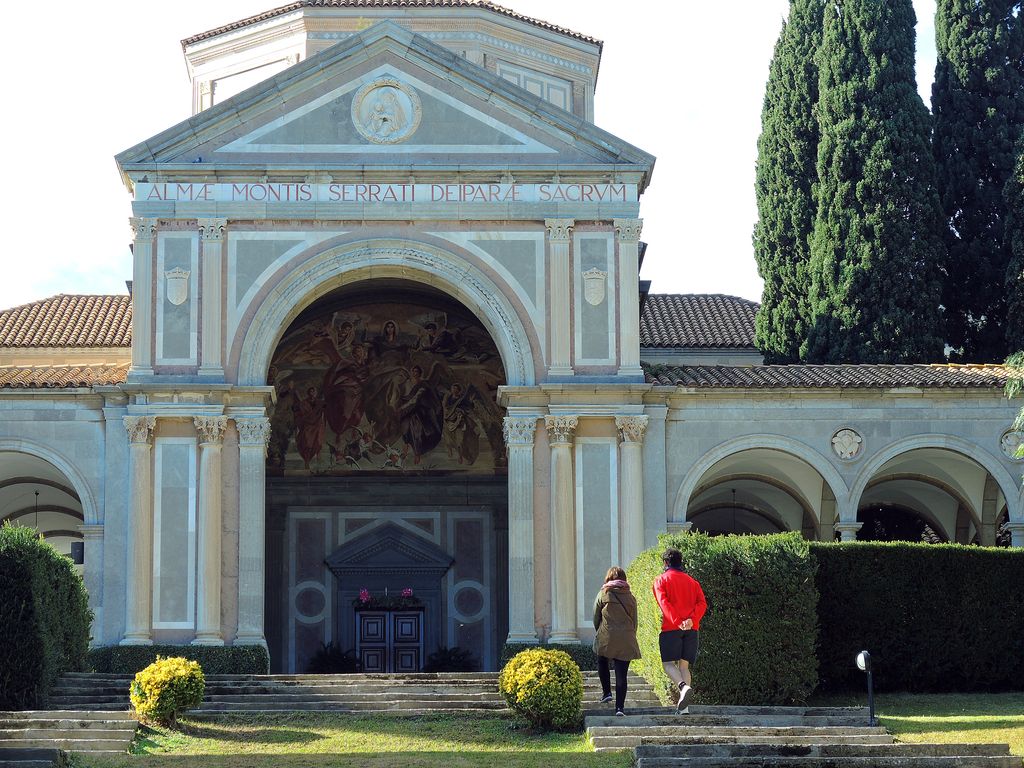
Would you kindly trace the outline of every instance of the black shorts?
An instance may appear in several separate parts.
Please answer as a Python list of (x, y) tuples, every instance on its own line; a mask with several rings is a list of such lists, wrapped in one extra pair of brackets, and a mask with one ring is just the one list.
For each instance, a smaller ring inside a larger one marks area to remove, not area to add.
[(660, 632), (659, 643), (661, 658), (662, 662), (671, 662), (685, 659), (691, 665), (695, 663), (698, 654), (699, 638), (699, 632), (695, 630), (673, 630)]

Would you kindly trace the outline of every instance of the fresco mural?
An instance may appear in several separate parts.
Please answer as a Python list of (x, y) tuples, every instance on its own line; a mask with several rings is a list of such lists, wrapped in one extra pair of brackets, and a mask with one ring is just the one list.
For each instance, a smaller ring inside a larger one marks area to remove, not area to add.
[(279, 343), (267, 380), (277, 391), (268, 456), (268, 473), (282, 475), (331, 475), (383, 470), (407, 473), (452, 472), (493, 472), (506, 466), (501, 424), (503, 414), (496, 402), (496, 390), (506, 380), (499, 354), (487, 331), (463, 306), (417, 297), (406, 300), (392, 293), (378, 300), (363, 297), (343, 305), (314, 306), (295, 321)]

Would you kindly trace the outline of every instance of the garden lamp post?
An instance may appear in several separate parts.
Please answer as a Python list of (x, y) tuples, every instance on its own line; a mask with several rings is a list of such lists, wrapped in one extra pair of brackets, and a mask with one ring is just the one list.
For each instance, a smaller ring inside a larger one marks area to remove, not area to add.
[(868, 704), (869, 710), (869, 725), (875, 727), (876, 723), (873, 690), (873, 683), (871, 657), (870, 653), (866, 650), (859, 652), (856, 658), (856, 664), (859, 669), (866, 673), (867, 681)]

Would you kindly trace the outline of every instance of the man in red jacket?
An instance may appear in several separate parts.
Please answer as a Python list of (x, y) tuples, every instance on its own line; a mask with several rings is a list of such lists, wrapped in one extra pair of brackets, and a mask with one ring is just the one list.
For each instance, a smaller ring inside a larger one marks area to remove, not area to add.
[(653, 591), (663, 616), (662, 629), (659, 639), (661, 657), (665, 672), (679, 690), (677, 710), (684, 714), (688, 712), (687, 705), (692, 693), (690, 667), (696, 660), (698, 650), (699, 624), (708, 607), (700, 584), (683, 570), (681, 552), (674, 548), (667, 548), (662, 556), (664, 567), (663, 573), (654, 580)]

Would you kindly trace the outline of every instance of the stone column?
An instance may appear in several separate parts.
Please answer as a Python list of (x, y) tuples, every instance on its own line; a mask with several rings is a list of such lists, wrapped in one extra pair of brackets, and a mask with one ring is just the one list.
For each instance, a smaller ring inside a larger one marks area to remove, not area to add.
[(819, 541), (829, 542), (834, 541), (835, 523), (839, 521), (836, 519), (837, 503), (834, 495), (827, 483), (823, 483), (818, 534)]
[(84, 556), (83, 579), (88, 595), (89, 606), (93, 613), (90, 647), (103, 645), (103, 589), (104, 557), (103, 544), (104, 526), (100, 524), (85, 524), (78, 527), (84, 538)]
[(639, 280), (639, 239), (642, 227), (642, 219), (615, 219), (614, 223), (619, 252), (620, 314), (619, 336), (620, 358), (619, 375), (643, 378), (643, 372), (640, 365)]
[(570, 239), (574, 223), (574, 219), (545, 219), (548, 237), (548, 261), (551, 273), (548, 312), (550, 345), (549, 356), (549, 374), (553, 376), (572, 376), (573, 372), (570, 357), (572, 287), (569, 252)]
[(152, 363), (152, 335), (153, 247), (157, 226), (156, 219), (132, 217), (130, 221), (134, 235), (133, 258), (132, 307), (132, 358), (131, 373), (138, 375), (149, 375), (153, 374)]
[(200, 458), (199, 491), (199, 572), (197, 595), (197, 630), (193, 645), (224, 645), (221, 629), (221, 556), (222, 521), (221, 509), (222, 487), (222, 452), (223, 434), (228, 420), (224, 416), (202, 417), (193, 418), (199, 436)]
[(997, 529), (997, 504), (999, 492), (999, 487), (995, 479), (988, 475), (985, 482), (981, 514), (981, 526), (978, 532), (980, 546), (991, 547), (995, 546)]
[(202, 335), (199, 375), (223, 377), (221, 356), (222, 320), (222, 254), (225, 228), (228, 220), (220, 218), (202, 218), (197, 221), (201, 239), (202, 288), (201, 293)]
[(577, 416), (545, 416), (545, 425), (548, 431), (551, 457), (550, 506), (552, 526), (553, 604), (552, 631), (550, 637), (550, 643), (578, 643), (577, 628), (577, 575), (574, 498), (574, 481), (572, 448), (578, 421)]
[(239, 437), (239, 552), (238, 589), (238, 631), (234, 644), (266, 645), (264, 630), (265, 546), (265, 460), (270, 431), (269, 419), (264, 418), (235, 419)]
[(615, 422), (620, 438), (620, 500), (619, 515), (621, 540), (620, 549), (622, 566), (626, 568), (644, 548), (643, 441), (649, 418), (645, 415), (615, 417)]
[(1011, 535), (1011, 542), (1010, 546), (1014, 548), (1019, 548), (1024, 547), (1024, 521), (1009, 521), (1007, 527)]
[(130, 533), (131, 539), (130, 556), (126, 588), (126, 626), (121, 645), (151, 645), (153, 553), (152, 439), (156, 421), (154, 416), (128, 416), (123, 419), (130, 442)]
[(534, 487), (533, 450), (537, 418), (533, 416), (522, 417), (510, 416), (504, 418), (504, 435), (507, 448), (509, 505), (508, 510), (509, 610), (509, 626), (508, 643), (536, 643), (538, 639), (536, 634), (534, 610)]
[(841, 541), (855, 541), (857, 533), (864, 524), (860, 522), (835, 522), (834, 530), (840, 533)]

